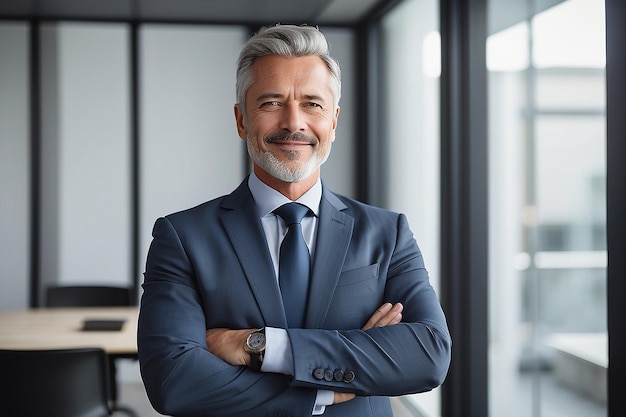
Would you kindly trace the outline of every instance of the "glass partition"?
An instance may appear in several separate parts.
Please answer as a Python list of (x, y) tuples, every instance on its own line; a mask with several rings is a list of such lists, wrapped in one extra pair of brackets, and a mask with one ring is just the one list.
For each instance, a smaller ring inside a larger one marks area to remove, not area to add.
[(606, 375), (608, 367), (606, 321), (606, 196), (604, 40), (604, 2), (591, 0), (565, 0), (548, 9), (534, 10), (535, 2), (528, 0), (526, 17), (505, 29), (490, 34), (487, 45), (489, 78), (490, 214), (490, 318), (489, 387), (490, 415), (514, 417), (569, 416), (599, 417), (606, 415)]

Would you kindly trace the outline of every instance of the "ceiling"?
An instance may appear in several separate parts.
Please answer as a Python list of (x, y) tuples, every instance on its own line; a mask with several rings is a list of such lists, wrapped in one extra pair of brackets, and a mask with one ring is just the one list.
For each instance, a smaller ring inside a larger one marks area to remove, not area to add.
[[(403, 0), (12, 0), (0, 0), (0, 19), (27, 19), (32, 17), (49, 20), (139, 21), (143, 22), (188, 23), (265, 25), (279, 23), (304, 23), (325, 26), (353, 26), (365, 18), (401, 2)], [(530, 18), (534, 14), (562, 2), (564, 0), (501, 0), (489, 2), (489, 33), (494, 33)]]
[(0, 18), (21, 19), (34, 17), (43, 19), (66, 20), (95, 20), (130, 21), (207, 23), (218, 24), (251, 24), (255, 25), (279, 23), (303, 23), (321, 25), (355, 25), (373, 11), (398, 1), (382, 0), (21, 0), (17, 1), (0, 1)]

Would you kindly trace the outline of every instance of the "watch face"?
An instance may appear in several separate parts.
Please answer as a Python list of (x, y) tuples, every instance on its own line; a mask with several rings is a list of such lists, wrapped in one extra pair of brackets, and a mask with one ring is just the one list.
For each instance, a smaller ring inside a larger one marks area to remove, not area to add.
[(247, 344), (250, 350), (255, 351), (259, 351), (264, 349), (265, 347), (265, 335), (261, 333), (256, 333), (256, 332), (251, 334), (248, 338)]

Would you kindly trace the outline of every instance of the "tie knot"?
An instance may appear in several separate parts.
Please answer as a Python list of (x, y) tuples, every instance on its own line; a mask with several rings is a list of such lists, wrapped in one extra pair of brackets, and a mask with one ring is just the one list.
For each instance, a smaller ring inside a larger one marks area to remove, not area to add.
[(285, 222), (288, 225), (300, 223), (303, 217), (305, 217), (309, 210), (309, 208), (305, 206), (298, 203), (287, 203), (274, 210), (274, 214), (275, 213), (281, 217)]

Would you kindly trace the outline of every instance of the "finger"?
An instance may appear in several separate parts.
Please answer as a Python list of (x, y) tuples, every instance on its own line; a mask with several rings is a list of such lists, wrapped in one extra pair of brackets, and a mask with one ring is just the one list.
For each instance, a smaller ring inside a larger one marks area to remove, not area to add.
[(399, 313), (394, 317), (394, 319), (390, 321), (387, 325), (394, 325), (400, 323), (402, 320), (402, 315), (403, 314)]
[(400, 322), (402, 318), (403, 305), (401, 303), (397, 303), (374, 325), (378, 327), (382, 327), (391, 325), (396, 324)]
[(380, 307), (378, 308), (365, 324), (362, 328), (362, 330), (366, 330), (371, 328), (375, 326), (381, 318), (385, 316), (393, 307), (391, 303), (385, 303)]
[(334, 392), (334, 399), (333, 404), (336, 404), (348, 401), (354, 398), (356, 394), (348, 393), (342, 393)]

